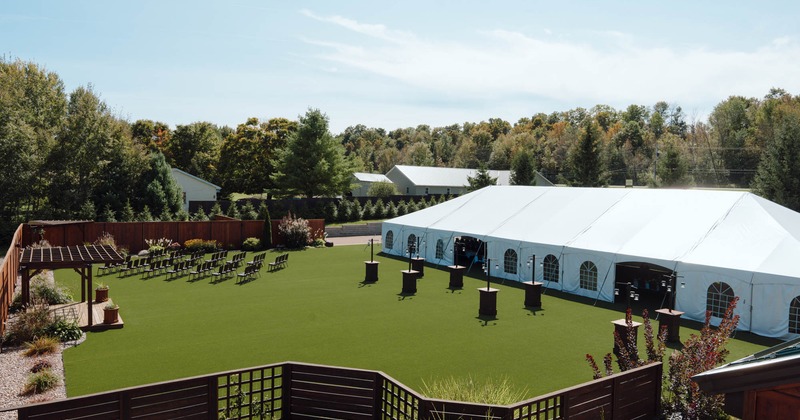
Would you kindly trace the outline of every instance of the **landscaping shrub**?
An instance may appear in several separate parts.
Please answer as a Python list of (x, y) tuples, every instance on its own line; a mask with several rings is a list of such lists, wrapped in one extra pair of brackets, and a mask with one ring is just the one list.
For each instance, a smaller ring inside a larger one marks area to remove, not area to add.
[(57, 338), (46, 336), (42, 336), (30, 342), (25, 343), (26, 351), (25, 349), (24, 355), (30, 357), (38, 355), (52, 354), (52, 353), (56, 352), (60, 344)]
[(246, 251), (257, 251), (261, 250), (261, 240), (257, 238), (253, 237), (247, 237), (241, 246), (241, 250)]
[(295, 217), (290, 213), (281, 220), (278, 227), (280, 234), (284, 237), (286, 248), (301, 248), (307, 246), (310, 242), (310, 229), (307, 220)]
[(325, 214), (324, 216), (326, 223), (330, 224), (338, 221), (338, 208), (336, 202), (331, 202), (326, 205), (325, 210)]
[(359, 200), (355, 199), (353, 201), (351, 216), (351, 221), (357, 221), (361, 220), (363, 216), (362, 215), (363, 209), (361, 204)]
[(184, 242), (184, 246), (189, 252), (203, 251), (207, 253), (217, 251), (219, 244), (214, 240), (191, 239)]
[(171, 239), (164, 237), (156, 239), (145, 239), (145, 243), (149, 246), (148, 250), (151, 251), (164, 249), (170, 246), (173, 242)]
[(209, 219), (204, 210), (202, 206), (200, 206), (195, 214), (192, 215), (191, 220), (194, 221), (208, 221)]
[(209, 215), (209, 219), (213, 219), (214, 216), (218, 215), (223, 214), (222, 209), (220, 204), (217, 200), (210, 210)]
[(239, 211), (237, 203), (235, 201), (231, 201), (229, 206), (227, 210), (227, 216), (235, 219), (239, 219), (241, 218), (241, 214)]
[(352, 208), (349, 201), (345, 199), (341, 199), (339, 203), (338, 210), (338, 221), (342, 222), (346, 222), (350, 220), (352, 211)]
[(364, 220), (373, 220), (374, 216), (374, 206), (372, 202), (372, 200), (367, 200), (364, 205), (363, 207), (362, 218)]
[[(400, 200), (395, 207), (396, 211), (395, 212), (397, 216), (401, 216), (406, 214), (407, 212), (408, 214), (408, 207), (407, 203), (403, 200)], [(394, 204), (392, 203), (389, 205), (391, 206)]]
[(516, 390), (507, 376), (499, 379), (489, 378), (479, 380), (470, 376), (465, 377), (450, 377), (434, 380), (430, 383), (423, 381), (422, 393), (430, 398), (498, 405), (507, 405), (524, 400), (528, 390)]
[(68, 303), (73, 301), (73, 299), (67, 288), (45, 282), (40, 280), (34, 283), (31, 288), (32, 296), (40, 299), (49, 305), (62, 304)]
[(48, 361), (44, 359), (39, 359), (35, 361), (33, 366), (28, 370), (32, 373), (36, 373), (47, 369), (51, 369), (52, 368), (52, 364)]
[(419, 210), (419, 208), (416, 202), (412, 199), (411, 198), (407, 204), (407, 213), (411, 213), (415, 212)]
[(67, 320), (62, 318), (58, 318), (44, 330), (47, 336), (53, 337), (62, 342), (73, 341), (80, 339), (83, 333), (82, 331), (76, 322)]
[(107, 245), (117, 249), (117, 245), (114, 236), (107, 232), (102, 232), (100, 236), (94, 241), (93, 245), (100, 246)]
[(385, 217), (389, 218), (393, 218), (398, 216), (398, 209), (395, 204), (394, 202), (390, 202), (390, 204), (388, 205)]
[(3, 341), (13, 344), (19, 344), (35, 340), (37, 338), (44, 336), (49, 325), (53, 324), (53, 318), (47, 305), (35, 299), (31, 299), (35, 302), (27, 308), (24, 312), (20, 312), (9, 325)]
[(375, 203), (373, 207), (373, 217), (376, 219), (382, 219), (386, 217), (386, 213), (387, 211), (386, 206), (382, 199), (378, 199)]
[(56, 387), (59, 383), (59, 377), (49, 369), (45, 369), (29, 376), (23, 390), (23, 394), (37, 394), (45, 392)]

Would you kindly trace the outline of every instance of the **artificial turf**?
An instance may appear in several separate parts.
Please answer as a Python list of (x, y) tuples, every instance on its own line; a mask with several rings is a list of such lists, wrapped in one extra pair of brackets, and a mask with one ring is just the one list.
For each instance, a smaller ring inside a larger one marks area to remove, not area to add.
[[(64, 352), (67, 392), (72, 396), (173, 379), (285, 361), (295, 361), (380, 370), (418, 391), (424, 381), (447, 376), (506, 377), (530, 397), (591, 380), (591, 371), (584, 358), (589, 352), (599, 359), (613, 348), (611, 320), (622, 318), (621, 307), (593, 304), (548, 292), (543, 297), (543, 310), (531, 311), (523, 307), (524, 293), (522, 289), (499, 284), (497, 319), (487, 321), (478, 317), (478, 287), (485, 286), (484, 280), (465, 277), (463, 290), (448, 290), (448, 272), (427, 266), (415, 296), (401, 296), (401, 270), (407, 269), (407, 262), (380, 256), (380, 281), (364, 285), (364, 261), (369, 259), (370, 251), (362, 246), (341, 246), (290, 252), (288, 268), (269, 273), (264, 269), (259, 279), (238, 286), (233, 279), (213, 284), (207, 279), (189, 283), (186, 278), (166, 281), (163, 276), (149, 279), (111, 275), (94, 278), (110, 285), (109, 295), (119, 306), (125, 325), (123, 329), (89, 333), (85, 342)], [(744, 341), (736, 339), (729, 344), (729, 361), (763, 349), (769, 340)], [(57, 281), (73, 289), (80, 288), (77, 274), (70, 270), (56, 271)], [(680, 335), (685, 339), (695, 331), (684, 325)], [(267, 262), (279, 254), (269, 252)]]

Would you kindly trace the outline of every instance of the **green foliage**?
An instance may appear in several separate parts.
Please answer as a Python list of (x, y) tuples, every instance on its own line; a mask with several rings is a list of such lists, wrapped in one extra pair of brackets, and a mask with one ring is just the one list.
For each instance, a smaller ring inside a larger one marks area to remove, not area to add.
[(53, 322), (53, 318), (46, 303), (37, 302), (31, 305), (23, 312), (18, 313), (13, 322), (9, 323), (4, 340), (2, 341), (13, 344), (21, 344), (25, 342), (29, 342), (44, 336), (47, 328)]
[(430, 398), (454, 401), (460, 401), (496, 405), (509, 405), (524, 400), (527, 394), (527, 390), (520, 390), (513, 386), (508, 377), (493, 378), (495, 377), (477, 378), (469, 375), (465, 377), (450, 376), (443, 378), (436, 378), (429, 383), (424, 380), (421, 393)]
[(69, 290), (61, 286), (55, 285), (42, 281), (34, 281), (32, 285), (31, 290), (32, 294), (32, 298), (39, 299), (43, 302), (49, 305), (63, 304), (68, 303), (73, 301), (73, 298), (70, 293)]
[(142, 209), (137, 218), (140, 221), (154, 221), (154, 219), (150, 211), (150, 210), (149, 206), (145, 205)]
[(274, 163), (277, 171), (272, 178), (278, 188), (286, 195), (300, 194), (306, 197), (323, 196), (334, 196), (346, 193), (350, 190), (350, 184), (352, 169), (350, 161), (345, 159), (343, 146), (328, 132), (328, 117), (317, 109), (309, 109), (304, 116), (300, 116), (297, 131), (290, 134), (285, 148), (282, 149)]
[(398, 209), (394, 202), (390, 202), (387, 208), (385, 216), (387, 218), (393, 218), (398, 216)]
[(31, 374), (28, 378), (22, 392), (24, 394), (40, 394), (56, 387), (60, 382), (59, 377), (50, 369), (45, 369), (38, 372)]
[(363, 218), (362, 211), (363, 213), (363, 208), (359, 200), (357, 199), (353, 199), (352, 204), (352, 209), (350, 221), (358, 221), (362, 219)]
[(379, 198), (375, 203), (373, 207), (373, 217), (376, 219), (383, 219), (386, 217), (387, 207), (383, 201), (383, 200)]
[(510, 183), (513, 185), (533, 185), (534, 177), (534, 170), (530, 156), (527, 152), (523, 151), (517, 154), (512, 161)]
[(131, 205), (130, 200), (126, 200), (125, 206), (124, 206), (120, 215), (120, 222), (131, 222), (135, 221), (136, 217), (133, 207)]
[(238, 205), (236, 201), (231, 201), (229, 206), (228, 207), (226, 215), (229, 217), (236, 219), (240, 219), (241, 218), (241, 214), (239, 211)]
[(245, 200), (244, 204), (240, 211), (242, 221), (243, 220), (256, 220), (258, 217), (258, 213), (250, 200)]
[(479, 165), (479, 169), (474, 177), (468, 175), (468, 191), (473, 191), (492, 185), (496, 185), (497, 179), (490, 176), (487, 167), (482, 161)]
[(756, 194), (776, 202), (793, 210), (800, 211), (800, 107), (787, 112), (776, 125), (773, 140), (768, 144), (762, 160), (759, 165), (757, 174), (753, 183), (753, 189)]
[(367, 192), (367, 195), (372, 197), (385, 198), (398, 194), (395, 184), (391, 182), (380, 181), (382, 182), (375, 182), (371, 184)]
[(160, 221), (169, 221), (173, 220), (173, 215), (168, 206), (166, 204), (162, 209), (159, 218)]
[(253, 237), (247, 237), (243, 242), (241, 246), (241, 250), (246, 251), (258, 251), (262, 249), (261, 244), (261, 240), (257, 238)]
[(338, 214), (338, 207), (336, 203), (332, 201), (325, 206), (325, 215), (324, 217), (327, 224), (333, 223), (340, 220)]
[(218, 201), (214, 203), (214, 204), (210, 210), (209, 215), (210, 220), (211, 218), (212, 220), (214, 216), (224, 214), (221, 207), (220, 203)]
[(684, 186), (689, 183), (688, 172), (688, 164), (683, 157), (683, 155), (679, 149), (678, 143), (680, 139), (670, 134), (663, 136), (664, 142), (658, 162), (657, 174), (660, 179), (661, 185), (668, 186)]
[(53, 337), (62, 342), (74, 341), (79, 339), (82, 337), (83, 333), (77, 323), (73, 321), (68, 321), (62, 318), (58, 318), (46, 328), (45, 332), (46, 336)]
[(339, 202), (337, 214), (338, 216), (338, 221), (342, 222), (346, 222), (352, 219), (352, 211), (353, 209), (350, 201), (342, 198)]
[(311, 240), (310, 229), (307, 220), (293, 216), (292, 213), (282, 218), (278, 226), (279, 232), (284, 239), (286, 247), (292, 249), (302, 248), (308, 245)]
[(101, 221), (108, 222), (116, 222), (115, 212), (112, 209), (110, 204), (106, 203), (103, 210), (99, 216), (99, 220)]
[(204, 179), (214, 179), (216, 175), (215, 168), (219, 159), (219, 154), (222, 143), (222, 139), (219, 129), (210, 122), (196, 122), (188, 125), (178, 125), (173, 133), (166, 141), (164, 152), (170, 164), (189, 173)]
[(191, 220), (196, 221), (207, 221), (208, 217), (205, 212), (202, 206), (199, 206), (196, 212), (192, 215)]
[(599, 132), (595, 123), (586, 123), (582, 129), (578, 143), (574, 146), (570, 153), (569, 160), (569, 166), (571, 169), (571, 181), (574, 186), (595, 187), (605, 185), (605, 167), (602, 157), (600, 145)]
[[(405, 200), (401, 200), (396, 204), (395, 208), (395, 212), (397, 216), (401, 216), (407, 214), (408, 212), (408, 205)], [(394, 203), (390, 203), (390, 207), (394, 205)], [(391, 210), (388, 212), (391, 213)]]
[(417, 204), (413, 199), (409, 199), (408, 203), (407, 204), (407, 213), (411, 213), (415, 212), (419, 209)]
[(96, 220), (96, 212), (94, 204), (91, 200), (87, 200), (82, 204), (78, 213), (78, 217), (82, 220)]
[(365, 220), (373, 220), (374, 218), (374, 205), (371, 199), (365, 202), (363, 207), (362, 214), (362, 219)]

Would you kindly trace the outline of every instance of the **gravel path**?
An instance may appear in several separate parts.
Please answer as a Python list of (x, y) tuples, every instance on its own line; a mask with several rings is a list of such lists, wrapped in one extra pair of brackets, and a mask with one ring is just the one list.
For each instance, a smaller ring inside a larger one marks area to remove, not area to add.
[[(85, 333), (79, 340), (61, 345), (56, 353), (37, 357), (28, 357), (23, 354), (25, 348), (21, 347), (14, 348), (5, 346), (0, 354), (0, 420), (17, 419), (17, 411), (1, 412), (4, 409), (29, 404), (66, 398), (62, 353), (64, 349), (78, 345), (86, 339)], [(58, 386), (51, 390), (41, 394), (31, 395), (20, 395), (30, 373), (30, 369), (37, 360), (46, 360), (51, 364), (53, 372), (57, 374), (60, 380)], [(49, 281), (53, 281), (52, 272), (48, 272)], [(9, 322), (13, 322), (13, 316), (9, 318)]]

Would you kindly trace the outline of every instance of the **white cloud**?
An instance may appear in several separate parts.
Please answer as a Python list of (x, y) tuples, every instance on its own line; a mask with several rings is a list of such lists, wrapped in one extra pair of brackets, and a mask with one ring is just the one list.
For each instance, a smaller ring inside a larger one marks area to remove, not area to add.
[(356, 45), (343, 42), (310, 40), (306, 42), (320, 47), (319, 58), (343, 68), (355, 69), (432, 94), (455, 95), (469, 100), (482, 99), (501, 101), (507, 97), (519, 98), (526, 96), (589, 107), (601, 102), (623, 107), (629, 103), (652, 104), (659, 100), (674, 102), (686, 108), (711, 106), (731, 95), (764, 96), (773, 85), (792, 92), (800, 91), (800, 46), (795, 39), (784, 37), (751, 51), (725, 51), (694, 47), (679, 48), (667, 45), (640, 45), (633, 35), (615, 31), (593, 32), (587, 40), (566, 40), (551, 36), (547, 29), (543, 38), (501, 29), (477, 32), (478, 42), (464, 42), (456, 40), (428, 40), (408, 32), (393, 30), (381, 24), (366, 24), (338, 16), (322, 17), (305, 10), (304, 15), (383, 42)]

